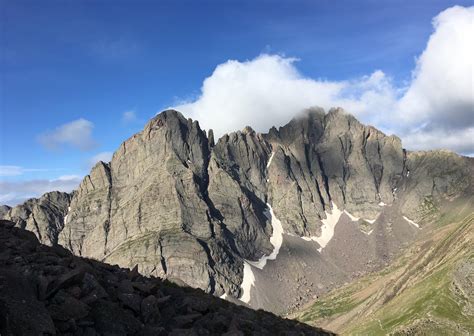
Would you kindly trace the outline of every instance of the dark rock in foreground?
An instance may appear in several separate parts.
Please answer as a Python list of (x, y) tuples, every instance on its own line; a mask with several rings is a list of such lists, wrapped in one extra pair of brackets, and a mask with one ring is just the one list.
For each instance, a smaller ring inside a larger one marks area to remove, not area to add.
[(201, 290), (178, 286), (156, 278), (147, 278), (140, 275), (136, 269), (132, 271), (92, 260), (74, 256), (67, 250), (59, 246), (50, 247), (40, 244), (32, 232), (16, 228), (12, 222), (0, 220), (0, 335), (168, 335), (333, 335), (328, 332), (291, 320), (284, 319), (263, 311), (256, 311), (221, 300), (205, 293)]

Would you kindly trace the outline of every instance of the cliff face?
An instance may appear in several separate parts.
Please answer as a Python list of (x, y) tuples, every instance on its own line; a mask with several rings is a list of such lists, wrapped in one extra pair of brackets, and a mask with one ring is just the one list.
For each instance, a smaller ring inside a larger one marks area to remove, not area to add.
[(53, 245), (58, 243), (58, 236), (64, 226), (65, 218), (68, 212), (68, 208), (73, 195), (67, 193), (54, 191), (45, 194), (37, 199), (30, 199), (18, 206), (11, 208), (4, 205), (0, 212), (0, 218), (15, 222), (17, 227), (34, 232), (40, 242), (47, 245)]
[(34, 234), (14, 227), (12, 222), (0, 220), (0, 333), (5, 336), (16, 335), (178, 335), (273, 335), (277, 334), (294, 335), (336, 335), (330, 332), (294, 321), (281, 318), (265, 311), (257, 311), (216, 298), (200, 290), (177, 286), (166, 281), (142, 276), (135, 270), (124, 269), (93, 260), (75, 256), (69, 251), (59, 246), (49, 247), (40, 244)]
[[(313, 274), (331, 274), (318, 280), (336, 285), (354, 274), (354, 266), (363, 272), (384, 262), (417, 234), (413, 225), (423, 224), (436, 217), (439, 204), (448, 200), (459, 199), (473, 194), (473, 160), (446, 152), (405, 152), (397, 136), (387, 136), (372, 127), (363, 125), (339, 108), (326, 112), (313, 108), (279, 129), (273, 128), (266, 134), (256, 133), (250, 128), (223, 136), (215, 144), (212, 132), (207, 136), (196, 121), (187, 120), (177, 111), (165, 111), (151, 120), (142, 131), (124, 142), (114, 155), (110, 163), (99, 162), (84, 179), (71, 199), (66, 196), (51, 219), (51, 243), (55, 243), (59, 232), (58, 242), (76, 254), (130, 267), (137, 264), (141, 273), (183, 281), (217, 295), (242, 296), (245, 260), (255, 261), (275, 250), (273, 219), (278, 218), (283, 230), (283, 246), (291, 253), (284, 258), (290, 265), (299, 262), (295, 238), (310, 240), (316, 256), (306, 262), (318, 264)], [(25, 216), (6, 216), (24, 227)], [(25, 226), (36, 233), (43, 242), (45, 235), (31, 224)], [(345, 252), (355, 255), (354, 260), (340, 259)], [(255, 306), (268, 308), (268, 296)], [(11, 215), (29, 202), (6, 212)], [(306, 272), (302, 266), (293, 270), (302, 274)], [(267, 214), (268, 206), (273, 208), (273, 217)], [(279, 281), (291, 277), (283, 273)], [(66, 221), (62, 222), (69, 205)], [(336, 223), (328, 224), (334, 216)]]

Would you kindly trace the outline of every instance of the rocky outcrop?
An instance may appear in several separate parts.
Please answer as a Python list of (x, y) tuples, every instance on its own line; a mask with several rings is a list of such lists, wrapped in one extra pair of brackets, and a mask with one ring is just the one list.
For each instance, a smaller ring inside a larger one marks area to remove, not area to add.
[(173, 110), (159, 115), (150, 121), (142, 131), (124, 142), (109, 164), (98, 163), (80, 185), (72, 201), (65, 228), (60, 235), (59, 242), (77, 254), (99, 259), (129, 267), (138, 264), (140, 272), (167, 278), (178, 278), (188, 284), (221, 294), (225, 291), (239, 295), (239, 269), (243, 266), (236, 261), (238, 254), (231, 248), (235, 241), (209, 197), (207, 191), (209, 183), (208, 167), (210, 158), (210, 147), (207, 137), (196, 121), (188, 120)]
[(332, 333), (291, 320), (280, 318), (270, 313), (252, 310), (214, 297), (199, 290), (173, 285), (155, 278), (142, 277), (136, 270), (123, 269), (96, 261), (73, 256), (69, 251), (59, 246), (49, 247), (40, 244), (33, 233), (13, 227), (14, 223), (1, 220), (0, 225), (0, 335), (183, 335), (272, 335), (276, 334), (295, 335), (333, 335)]
[[(304, 238), (313, 246), (304, 248), (319, 253), (311, 266), (319, 283), (331, 282), (330, 286), (323, 285), (326, 291), (351, 277), (353, 273), (361, 274), (386, 263), (394, 254), (414, 237), (420, 226), (437, 217), (438, 206), (447, 200), (470, 198), (473, 193), (473, 160), (443, 151), (431, 152), (408, 152), (403, 149), (399, 137), (386, 135), (371, 126), (365, 126), (341, 109), (332, 109), (327, 113), (315, 107), (300, 115), (279, 129), (273, 128), (266, 134), (257, 133), (250, 127), (225, 135), (216, 141), (211, 129), (207, 136), (197, 122), (184, 118), (178, 111), (164, 111), (152, 119), (143, 130), (125, 141), (114, 154), (110, 163), (99, 162), (84, 179), (73, 196), (51, 222), (52, 244), (57, 241), (75, 254), (129, 267), (137, 266), (141, 273), (183, 282), (220, 296), (240, 297), (245, 262), (255, 261), (273, 252), (271, 219), (266, 215), (267, 205), (271, 205), (283, 228), (285, 258), (289, 263), (298, 262), (299, 239)], [(339, 211), (343, 212), (341, 227), (334, 229), (337, 219), (329, 235), (324, 221)], [(11, 219), (34, 232), (44, 241), (45, 234), (31, 225), (22, 225), (23, 217), (19, 216)], [(294, 272), (304, 272), (307, 262), (293, 268)], [(347, 255), (361, 256), (357, 262), (348, 262)], [(335, 242), (316, 242), (323, 236)], [(62, 229), (66, 206), (70, 207)]]
[(428, 221), (438, 217), (440, 208), (443, 202), (451, 202), (457, 199), (465, 200), (467, 206), (473, 207), (471, 198), (474, 194), (474, 186), (473, 182), (474, 172), (474, 158), (460, 156), (452, 152), (443, 150), (435, 151), (408, 152), (406, 156), (406, 160), (403, 183), (401, 184), (400, 189), (396, 191), (402, 201), (402, 210), (404, 213), (418, 221)]
[(1, 205), (0, 208), (0, 218), (3, 218), (11, 209), (11, 207), (7, 205)]
[(355, 216), (366, 218), (373, 218), (380, 212), (379, 203), (392, 204), (394, 199), (392, 191), (402, 179), (404, 164), (404, 154), (400, 139), (394, 136), (387, 136), (372, 127), (362, 125), (352, 116), (339, 109), (333, 109), (326, 115), (322, 109), (313, 109), (278, 130), (272, 129), (265, 137), (272, 145), (275, 154), (269, 169), (269, 196), (276, 213), (285, 224), (287, 232), (299, 235), (314, 235), (319, 233), (320, 220), (326, 217), (325, 212), (331, 208), (331, 201), (344, 208)]
[(0, 219), (10, 220), (16, 223), (17, 227), (34, 232), (40, 242), (49, 245), (57, 244), (59, 234), (63, 228), (64, 224), (64, 219), (67, 214), (72, 195), (68, 193), (54, 191), (45, 194), (39, 198), (30, 199), (22, 204), (12, 208), (3, 206), (0, 212)]

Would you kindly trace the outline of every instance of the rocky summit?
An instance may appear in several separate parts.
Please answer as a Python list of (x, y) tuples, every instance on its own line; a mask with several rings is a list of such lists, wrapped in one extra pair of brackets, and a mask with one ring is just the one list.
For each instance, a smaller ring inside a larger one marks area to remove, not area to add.
[(13, 227), (14, 223), (1, 219), (0, 224), (0, 335), (88, 335), (244, 335), (335, 335), (329, 332), (295, 321), (284, 319), (263, 311), (257, 311), (216, 298), (197, 289), (182, 287), (152, 277), (147, 278), (139, 274), (136, 268), (130, 270), (75, 256), (69, 251), (59, 246), (50, 247), (40, 244), (33, 233)]
[(227, 299), (282, 314), (294, 311), (332, 289), (388, 265), (408, 245), (433, 226), (443, 205), (454, 201), (472, 207), (474, 160), (448, 151), (411, 152), (404, 149), (398, 137), (386, 135), (373, 127), (364, 125), (341, 109), (332, 109), (328, 113), (315, 107), (296, 117), (283, 127), (270, 129), (268, 133), (257, 133), (250, 127), (223, 136), (215, 141), (213, 131), (204, 132), (198, 123), (172, 110), (162, 112), (147, 123), (143, 130), (122, 143), (109, 163), (99, 161), (73, 194), (50, 193), (13, 208), (2, 208), (0, 215), (33, 232), (43, 244), (60, 244), (76, 255), (130, 268), (137, 265), (140, 273), (188, 285)]

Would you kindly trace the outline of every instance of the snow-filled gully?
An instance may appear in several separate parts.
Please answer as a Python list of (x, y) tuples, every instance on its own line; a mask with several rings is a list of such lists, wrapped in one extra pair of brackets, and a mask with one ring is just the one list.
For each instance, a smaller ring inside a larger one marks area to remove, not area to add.
[[(283, 228), (281, 222), (276, 217), (271, 206), (267, 204), (268, 209), (265, 214), (271, 221), (273, 232), (270, 241), (274, 248), (271, 254), (263, 256), (257, 261), (244, 260), (243, 280), (241, 284), (242, 294), (240, 298), (241, 302), (249, 303), (251, 298), (251, 289), (255, 284), (255, 277), (253, 272), (253, 268), (263, 269), (265, 266), (268, 260), (275, 260), (277, 257), (283, 241)], [(323, 224), (321, 228), (321, 235), (318, 237), (314, 236), (310, 237), (299, 237), (304, 240), (317, 242), (320, 246), (317, 251), (321, 252), (331, 240), (334, 236), (335, 228), (342, 214), (345, 213), (352, 221), (356, 222), (360, 219), (352, 215), (345, 210), (341, 211), (334, 202), (332, 204), (332, 208), (331, 212), (326, 212), (326, 219), (321, 220)], [(372, 220), (365, 219), (367, 222), (374, 223), (376, 219)], [(373, 231), (369, 231), (368, 236)], [(228, 296), (224, 294), (222, 298)], [(271, 162), (271, 157), (269, 163)]]
[(275, 153), (276, 152), (272, 152), (267, 164), (266, 168), (268, 169), (270, 166)]
[(270, 238), (270, 242), (274, 248), (271, 254), (267, 256), (262, 256), (258, 261), (254, 261), (244, 260), (243, 280), (241, 285), (242, 293), (240, 300), (248, 304), (250, 300), (250, 295), (251, 289), (255, 282), (255, 277), (252, 268), (255, 267), (259, 269), (263, 269), (265, 267), (267, 260), (275, 260), (278, 254), (282, 244), (283, 240), (283, 228), (280, 221), (276, 217), (271, 206), (267, 203), (268, 209), (265, 214), (267, 218), (271, 219), (272, 230), (272, 235)]
[[(335, 227), (339, 220), (341, 215), (342, 215), (343, 211), (339, 210), (339, 209), (335, 203), (332, 203), (332, 209), (331, 213), (326, 212), (326, 219), (321, 220), (323, 224), (321, 227), (321, 235), (318, 237), (314, 236), (310, 237), (303, 237), (301, 238), (307, 241), (316, 241), (320, 245), (319, 252), (321, 252), (323, 248), (327, 245), (334, 235)], [(351, 217), (352, 220), (352, 216)]]
[(420, 228), (419, 224), (416, 223), (405, 216), (403, 216), (403, 217), (407, 222), (411, 224), (417, 228)]

